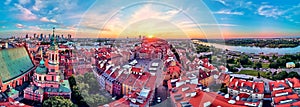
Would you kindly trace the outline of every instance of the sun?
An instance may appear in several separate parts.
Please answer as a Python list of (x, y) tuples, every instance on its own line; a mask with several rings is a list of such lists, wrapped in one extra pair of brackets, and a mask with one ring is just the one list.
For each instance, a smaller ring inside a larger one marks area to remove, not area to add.
[(151, 34), (147, 36), (149, 37), (147, 38), (151, 38), (155, 37)]

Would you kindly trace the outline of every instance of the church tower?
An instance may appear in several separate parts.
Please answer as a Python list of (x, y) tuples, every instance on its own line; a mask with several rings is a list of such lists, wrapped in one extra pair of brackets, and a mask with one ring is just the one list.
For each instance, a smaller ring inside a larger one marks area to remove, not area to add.
[(53, 33), (51, 38), (50, 39), (50, 46), (47, 52), (48, 56), (48, 61), (50, 73), (52, 71), (57, 71), (59, 67), (59, 58), (58, 47), (56, 42), (55, 31), (54, 32), (55, 28), (53, 26)]

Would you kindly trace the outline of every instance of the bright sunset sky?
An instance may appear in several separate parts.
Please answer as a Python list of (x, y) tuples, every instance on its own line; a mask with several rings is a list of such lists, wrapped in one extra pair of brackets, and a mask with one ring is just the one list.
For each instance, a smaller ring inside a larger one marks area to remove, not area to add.
[(27, 33), (31, 35), (34, 33), (41, 34), (50, 34), (52, 27), (56, 27), (58, 34), (72, 34), (76, 37), (136, 37), (139, 35), (152, 35), (164, 38), (229, 38), (270, 37), (300, 36), (300, 1), (294, 0), (205, 0), (167, 0), (163, 2), (155, 0), (150, 1), (132, 0), (6, 0), (0, 4), (0, 37), (13, 36), (23, 36)]

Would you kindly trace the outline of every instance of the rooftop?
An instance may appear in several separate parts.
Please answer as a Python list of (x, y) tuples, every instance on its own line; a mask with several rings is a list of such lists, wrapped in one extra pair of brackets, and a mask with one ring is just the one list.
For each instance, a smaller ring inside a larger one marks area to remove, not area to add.
[(3, 84), (4, 83), (8, 82), (30, 71), (34, 66), (33, 62), (31, 60), (27, 51), (25, 47), (16, 47), (18, 48), (13, 48), (0, 50), (0, 67), (1, 71), (0, 76), (2, 80)]

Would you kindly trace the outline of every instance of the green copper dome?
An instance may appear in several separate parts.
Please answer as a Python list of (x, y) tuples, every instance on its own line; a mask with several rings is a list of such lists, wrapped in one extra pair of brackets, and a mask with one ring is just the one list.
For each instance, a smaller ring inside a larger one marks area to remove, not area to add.
[(41, 74), (46, 74), (47, 73), (47, 69), (44, 64), (45, 64), (44, 60), (43, 59), (40, 61), (40, 65), (36, 68), (36, 73)]
[(40, 61), (40, 65), (44, 65), (45, 63), (43, 59)]

